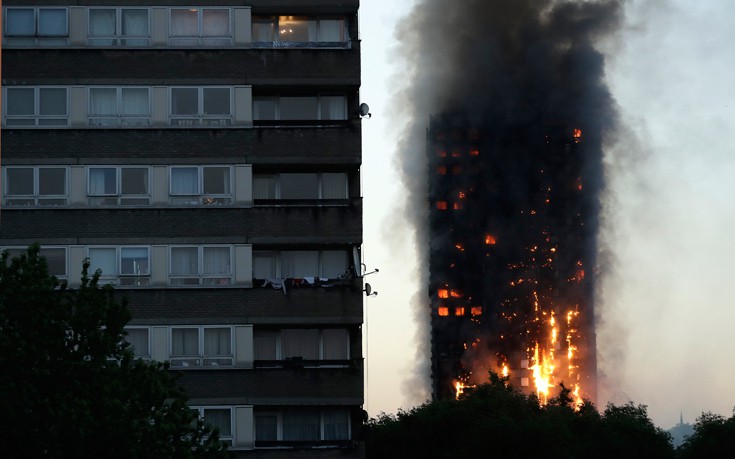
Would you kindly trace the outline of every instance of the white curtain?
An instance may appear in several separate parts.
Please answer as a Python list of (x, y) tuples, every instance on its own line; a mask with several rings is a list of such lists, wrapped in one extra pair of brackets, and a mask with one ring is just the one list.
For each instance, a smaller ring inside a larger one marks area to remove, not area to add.
[(203, 247), (203, 274), (230, 274), (231, 270), (230, 267), (230, 251), (229, 247)]
[(114, 36), (116, 33), (116, 11), (113, 9), (91, 9), (89, 12), (89, 35), (94, 36)]
[[(122, 14), (121, 23), (122, 35), (129, 36), (148, 36), (148, 14), (147, 10), (139, 9), (123, 9), (121, 13)], [(129, 42), (126, 44), (134, 44)]]
[(135, 357), (144, 357), (149, 354), (148, 347), (149, 340), (148, 329), (125, 329), (127, 336), (125, 337), (125, 341), (131, 344)]
[(102, 271), (101, 277), (114, 277), (117, 275), (116, 250), (115, 248), (89, 248), (90, 272), (94, 274), (98, 269)]
[(253, 179), (253, 199), (276, 199), (275, 186), (275, 177), (271, 176), (254, 176)]
[(90, 95), (90, 115), (95, 116), (104, 116), (117, 115), (117, 90), (114, 88), (92, 88), (89, 93)]
[(319, 42), (344, 42), (343, 33), (343, 21), (340, 19), (331, 20), (321, 19), (319, 23)]
[(198, 329), (194, 328), (181, 328), (172, 330), (172, 356), (199, 356), (198, 339)]
[(176, 167), (171, 169), (171, 193), (174, 195), (199, 195), (198, 178), (198, 168), (194, 167)]
[(322, 183), (322, 199), (347, 199), (347, 173), (324, 173), (321, 175)]
[(198, 9), (173, 9), (170, 11), (171, 17), (171, 36), (198, 36)]
[(322, 331), (323, 359), (328, 360), (344, 360), (349, 358), (349, 332), (345, 329), (326, 329)]
[(347, 120), (346, 105), (346, 101), (344, 96), (321, 96), (320, 99), (321, 113), (320, 115), (322, 120)]
[(281, 277), (287, 278), (319, 277), (319, 253), (316, 251), (285, 251), (281, 253)]
[(231, 347), (230, 328), (204, 328), (204, 356), (228, 356), (232, 354)]
[(204, 9), (202, 13), (203, 17), (202, 22), (202, 36), (217, 36), (221, 37), (230, 35), (230, 29), (229, 10), (221, 9)]
[(315, 410), (287, 410), (283, 412), (283, 440), (288, 441), (320, 441), (320, 419), (319, 412)]
[(282, 358), (301, 357), (308, 360), (315, 360), (319, 359), (319, 329), (285, 329), (281, 331), (282, 347)]
[(349, 412), (345, 410), (338, 410), (323, 410), (324, 428), (324, 440), (349, 440)]
[(149, 92), (147, 88), (122, 88), (122, 101), (121, 114), (128, 116), (149, 116)]
[(204, 409), (203, 412), (204, 422), (212, 426), (219, 428), (219, 432), (222, 437), (232, 437), (231, 420), (231, 411), (228, 409)]
[(257, 20), (253, 20), (252, 29), (252, 42), (272, 42), (275, 40), (274, 33), (276, 29), (275, 20), (270, 20), (259, 19)]
[(198, 249), (195, 247), (175, 247), (171, 249), (171, 274), (176, 275), (187, 275), (191, 274), (198, 275)]
[(113, 195), (117, 194), (116, 179), (116, 168), (89, 168), (89, 195)]

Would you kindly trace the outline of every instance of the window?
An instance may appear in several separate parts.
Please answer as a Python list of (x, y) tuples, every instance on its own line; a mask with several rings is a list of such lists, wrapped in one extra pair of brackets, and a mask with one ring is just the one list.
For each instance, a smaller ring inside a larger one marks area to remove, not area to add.
[(91, 46), (122, 46), (145, 47), (149, 46), (149, 17), (147, 9), (127, 8), (89, 8), (89, 26), (87, 43)]
[(104, 282), (113, 283), (123, 286), (141, 286), (148, 285), (150, 280), (149, 257), (149, 249), (146, 247), (88, 247), (88, 256), (90, 260), (90, 272), (95, 273), (98, 269), (101, 270), (100, 280)]
[(175, 166), (170, 168), (170, 203), (174, 205), (223, 205), (232, 203), (231, 186), (231, 168), (227, 166)]
[(149, 328), (126, 327), (125, 330), (124, 342), (129, 343), (135, 357), (142, 359), (150, 359), (149, 334)]
[(341, 329), (294, 329), (272, 330), (255, 330), (254, 335), (254, 354), (255, 360), (271, 361), (280, 360), (291, 360), (295, 359), (312, 361), (317, 360), (334, 361), (350, 359), (350, 347), (349, 330)]
[(326, 443), (350, 440), (350, 417), (349, 410), (344, 408), (292, 408), (279, 411), (258, 411), (254, 412), (255, 424), (255, 447), (278, 447), (280, 442), (288, 442), (300, 444), (307, 443), (314, 443), (322, 447)]
[(66, 46), (68, 42), (68, 21), (66, 8), (7, 8), (5, 12), (5, 22), (4, 33), (7, 45), (14, 46)]
[(253, 273), (255, 279), (280, 278), (295, 278), (316, 277), (334, 279), (344, 275), (349, 268), (347, 250), (325, 250), (323, 251), (292, 251), (272, 252), (256, 251), (253, 255), (254, 260)]
[(5, 176), (4, 205), (9, 207), (30, 206), (62, 206), (67, 204), (67, 169), (63, 167), (11, 167), (5, 168)]
[(89, 88), (88, 122), (90, 126), (150, 126), (150, 111), (149, 88)]
[(170, 114), (170, 125), (175, 126), (228, 126), (232, 124), (231, 94), (230, 88), (216, 87), (199, 88), (189, 87), (170, 88), (171, 109)]
[(13, 127), (56, 126), (68, 126), (68, 111), (67, 88), (44, 87), (40, 88), (26, 87), (8, 87), (6, 91), (4, 126)]
[(232, 446), (233, 442), (233, 427), (232, 409), (225, 407), (191, 407), (200, 414), (198, 415), (203, 419), (204, 423), (219, 430), (220, 439), (222, 442)]
[(179, 286), (202, 285), (215, 286), (228, 285), (232, 284), (231, 251), (231, 246), (175, 246), (170, 248), (170, 275), (169, 279), (170, 285)]
[(88, 199), (90, 205), (148, 205), (150, 201), (149, 180), (150, 175), (148, 167), (88, 167)]
[[(57, 277), (63, 283), (65, 283), (67, 276), (67, 261), (66, 248), (60, 247), (41, 247), (39, 254), (46, 259), (47, 267), (50, 274)], [(27, 253), (27, 247), (12, 247), (8, 248), (0, 248), (0, 251), (7, 250), (9, 255), (8, 260)]]
[(274, 200), (291, 200), (295, 201), (312, 200), (346, 200), (348, 196), (347, 173), (282, 173), (271, 175), (256, 175), (253, 179), (253, 194), (255, 199)]
[(272, 17), (254, 17), (252, 25), (252, 41), (263, 46), (308, 46), (319, 43), (333, 45), (342, 43), (347, 41), (343, 18), (317, 18), (302, 16), (274, 16)]
[(230, 10), (221, 8), (171, 8), (170, 13), (170, 45), (175, 46), (197, 47), (202, 46), (232, 46)]
[(347, 120), (347, 108), (346, 97), (342, 95), (320, 95), (318, 96), (259, 96), (253, 98), (253, 119), (257, 121), (278, 120)]
[(171, 365), (175, 367), (227, 366), (233, 364), (232, 341), (232, 327), (208, 327), (171, 327), (171, 350), (170, 357)]

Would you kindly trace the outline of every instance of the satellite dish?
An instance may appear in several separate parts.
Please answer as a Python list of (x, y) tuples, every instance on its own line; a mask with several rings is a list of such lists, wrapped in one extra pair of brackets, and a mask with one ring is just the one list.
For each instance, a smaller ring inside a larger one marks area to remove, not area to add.
[(361, 103), (359, 107), (359, 112), (361, 117), (366, 117), (370, 118), (371, 116), (369, 105), (365, 103)]
[(364, 290), (366, 294), (366, 296), (370, 296), (372, 292), (372, 288), (370, 284), (368, 283), (365, 284), (365, 288)]

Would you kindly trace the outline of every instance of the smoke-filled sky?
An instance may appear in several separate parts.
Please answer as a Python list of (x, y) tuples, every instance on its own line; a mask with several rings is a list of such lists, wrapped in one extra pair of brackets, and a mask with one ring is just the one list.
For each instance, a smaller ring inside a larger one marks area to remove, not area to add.
[[(599, 365), (604, 377), (600, 397), (646, 404), (654, 421), (666, 429), (677, 422), (681, 411), (690, 423), (703, 410), (729, 415), (735, 403), (731, 390), (735, 371), (735, 311), (730, 299), (730, 260), (735, 258), (735, 243), (729, 237), (735, 227), (735, 206), (730, 202), (735, 190), (735, 158), (732, 154), (735, 137), (735, 54), (733, 50), (735, 2), (714, 0), (700, 2), (639, 0), (622, 2), (603, 2), (611, 14), (592, 17), (598, 30), (610, 36), (615, 3), (622, 5), (621, 21), (614, 38), (604, 43), (606, 78), (621, 120), (619, 140), (605, 149), (608, 190), (604, 197), (602, 237), (605, 263), (600, 272), (602, 282), (597, 304)], [(468, 5), (517, 4), (526, 2), (463, 0), (457, 2), (364, 0), (361, 6), (361, 33), (363, 57), (362, 101), (369, 103), (373, 117), (363, 122), (363, 194), (365, 198), (365, 229), (364, 262), (381, 271), (365, 278), (380, 295), (366, 299), (367, 381), (366, 408), (371, 415), (413, 406), (428, 398), (428, 331), (428, 309), (417, 314), (416, 304), (425, 296), (422, 280), (426, 261), (415, 249), (416, 231), (410, 222), (427, 208), (401, 184), (400, 165), (413, 164), (405, 155), (424, 155), (424, 144), (413, 145), (405, 140), (422, 137), (420, 124), (410, 117), (417, 108), (431, 107), (437, 97), (416, 101), (416, 83), (450, 80), (456, 69), (436, 69), (430, 74), (420, 73), (432, 63), (427, 55), (417, 55), (410, 39), (426, 35), (438, 48), (452, 42), (453, 36), (442, 37), (448, 28), (460, 35), (476, 33), (499, 19), (470, 14), (461, 28)], [(438, 4), (451, 27), (407, 31), (406, 26), (417, 22), (414, 4), (420, 4), (421, 15)], [(447, 46), (443, 52), (463, 53), (463, 49)], [(423, 180), (418, 161), (415, 179)], [(408, 190), (424, 182), (408, 183)], [(548, 2), (527, 2), (534, 6)]]

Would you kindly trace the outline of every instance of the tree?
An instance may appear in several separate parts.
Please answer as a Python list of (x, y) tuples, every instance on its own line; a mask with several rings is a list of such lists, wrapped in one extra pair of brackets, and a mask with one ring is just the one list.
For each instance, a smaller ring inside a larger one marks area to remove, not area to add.
[(694, 426), (694, 431), (692, 435), (686, 438), (684, 442), (677, 451), (677, 457), (688, 459), (689, 458), (722, 457), (735, 457), (735, 409), (732, 417), (726, 419), (726, 417), (708, 412), (703, 413), (698, 417)]
[(611, 405), (601, 414), (589, 401), (578, 407), (574, 406), (569, 390), (562, 386), (559, 395), (542, 407), (535, 395), (525, 395), (508, 384), (508, 379), (491, 373), (489, 383), (468, 391), (458, 400), (439, 400), (427, 403), (408, 411), (400, 411), (395, 415), (382, 414), (369, 422), (366, 449), (368, 458), (400, 457), (405, 458), (508, 457), (619, 458), (672, 458), (673, 451), (668, 434), (654, 425), (647, 415), (645, 406), (625, 405), (621, 407)]
[(136, 361), (130, 347), (124, 340), (124, 328), (131, 316), (126, 304), (114, 301), (112, 287), (98, 285), (99, 272), (88, 277), (88, 260), (83, 265), (80, 287), (72, 289), (60, 284), (56, 278), (49, 275), (45, 259), (39, 255), (39, 246), (33, 245), (23, 254), (11, 260), (5, 251), (0, 260), (0, 414), (0, 458), (39, 457), (70, 458), (226, 458), (226, 447), (219, 441), (218, 432), (205, 425), (196, 412), (188, 408), (184, 392), (175, 386), (175, 378), (168, 370), (168, 363)]

